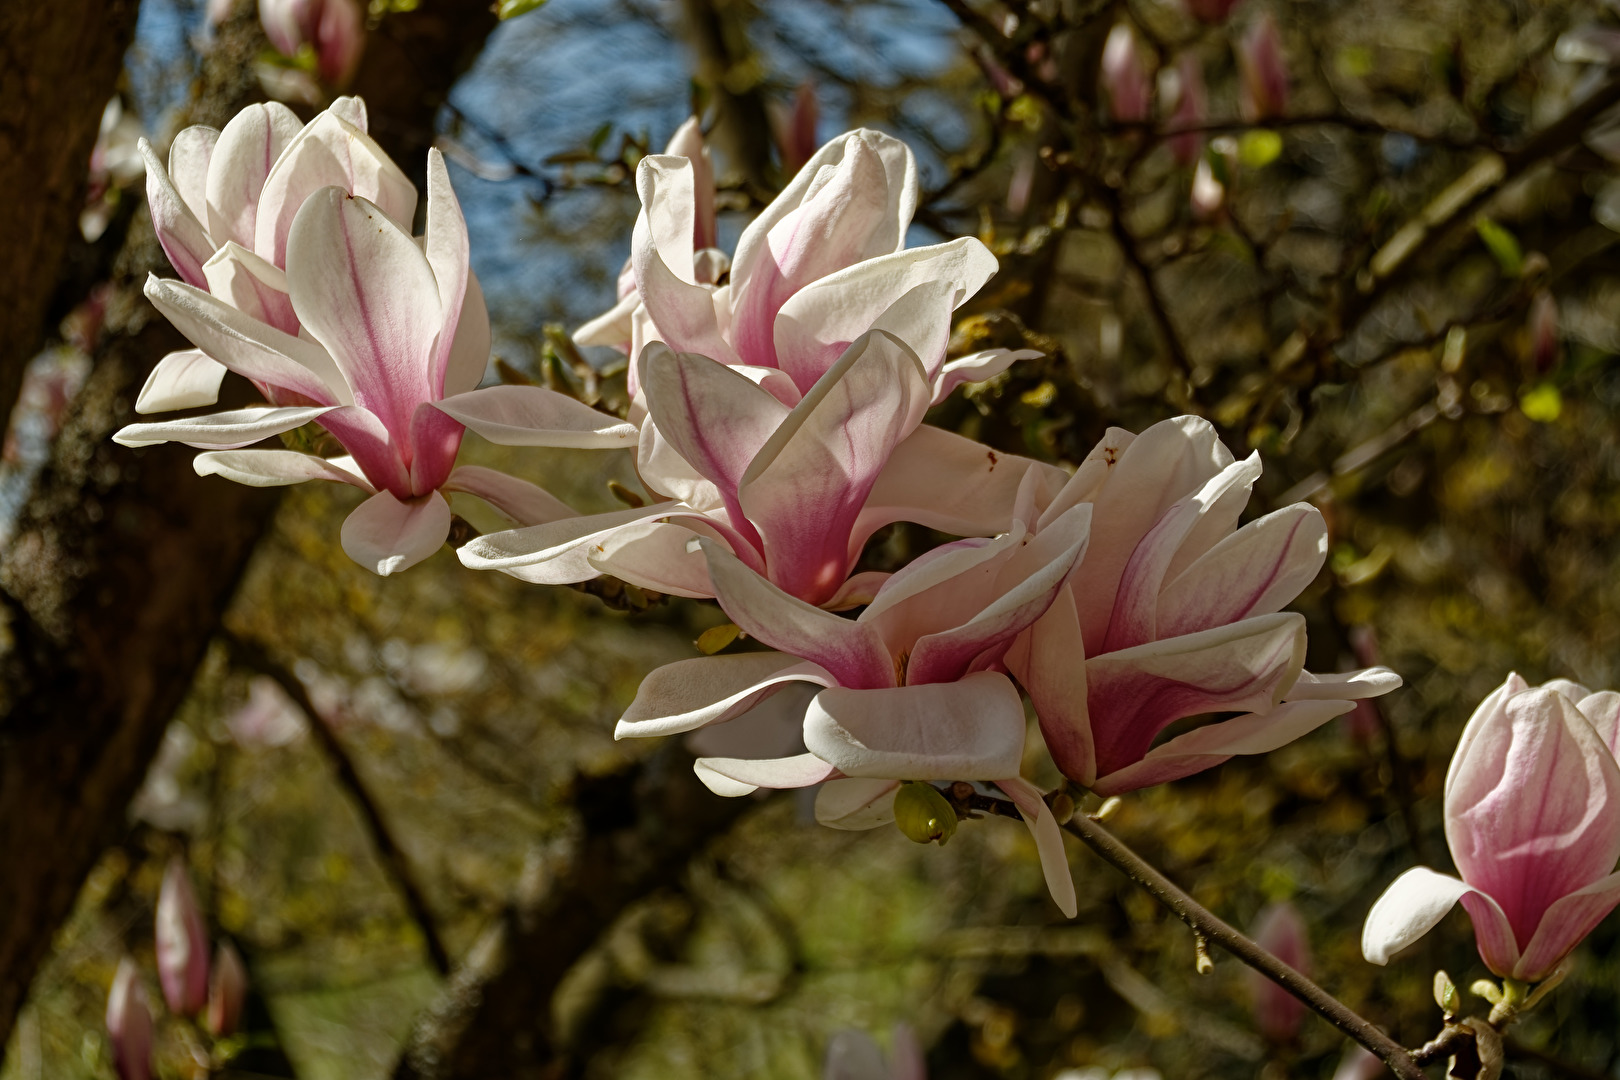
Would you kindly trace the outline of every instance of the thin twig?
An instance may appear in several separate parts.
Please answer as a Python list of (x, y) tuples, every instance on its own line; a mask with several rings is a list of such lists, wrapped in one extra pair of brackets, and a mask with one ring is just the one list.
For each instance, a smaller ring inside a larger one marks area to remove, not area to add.
[(1425, 1075), (1404, 1047), (1299, 972), (1211, 913), (1097, 822), (1084, 815), (1077, 815), (1064, 826), (1104, 859), (1142, 887), (1192, 929), (1212, 941), (1255, 970), (1269, 978), (1384, 1061), (1401, 1080), (1425, 1080)]
[(349, 793), (355, 804), (385, 873), (394, 881), (409, 915), (420, 931), (431, 963), (442, 976), (451, 971), (450, 955), (438, 932), (431, 910), (414, 878), (408, 861), (364, 783), (352, 759), (311, 700), (301, 680), (258, 643), (227, 632), (221, 636), (235, 661), (272, 679), (306, 716), (310, 731), (333, 767), (340, 785)]

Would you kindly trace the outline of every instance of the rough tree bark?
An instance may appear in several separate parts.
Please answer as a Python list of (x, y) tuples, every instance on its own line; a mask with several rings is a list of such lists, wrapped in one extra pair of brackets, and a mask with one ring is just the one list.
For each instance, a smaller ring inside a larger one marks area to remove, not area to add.
[(0, 203), (0, 234), (6, 237), (7, 250), (0, 260), (0, 418), (8, 417), (19, 393), (25, 367), (44, 339), (46, 311), (57, 280), (57, 272), (83, 200), (89, 162), (104, 107), (114, 93), (124, 54), (133, 36), (138, 0), (0, 0), (0, 189), (8, 194)]
[(760, 71), (748, 45), (744, 5), (713, 0), (683, 0), (684, 27), (693, 53), (695, 79), (712, 94), (714, 119), (709, 136), (732, 173), (759, 199), (768, 199), (771, 194), (771, 166), (772, 130), (760, 83)]
[[(0, 555), (0, 853), (6, 868), (0, 891), (0, 1048), (14, 1023), (32, 977), (91, 865), (124, 825), (124, 813), (222, 618), (237, 581), (276, 504), (274, 493), (195, 476), (186, 447), (172, 446), (133, 451), (110, 444), (109, 434), (130, 420), (133, 397), (157, 359), (185, 342), (152, 311), (139, 291), (147, 272), (170, 273), (143, 214), (119, 260), (106, 334), (88, 383), (74, 407), (7, 551)], [(405, 164), (431, 136), (435, 111), (464, 62), (493, 27), (486, 0), (444, 0), (386, 21), (357, 81), (387, 95), (395, 77), (380, 69), (408, 65), (412, 92), (368, 102), (380, 141)], [(187, 119), (218, 126), (260, 94), (251, 74), (262, 37), (250, 9), (221, 27)], [(83, 26), (85, 4), (28, 5), (8, 0), (0, 10), (0, 39), (12, 46), (3, 20), (12, 7), (35, 7), (70, 25)], [(112, 88), (95, 97), (96, 118)], [(43, 186), (36, 173), (19, 190)], [(420, 47), (391, 48), (397, 37)]]

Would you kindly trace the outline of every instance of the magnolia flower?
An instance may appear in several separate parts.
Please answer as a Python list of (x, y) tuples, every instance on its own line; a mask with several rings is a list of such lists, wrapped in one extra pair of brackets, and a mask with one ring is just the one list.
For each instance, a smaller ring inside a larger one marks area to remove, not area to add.
[(221, 942), (216, 951), (206, 1006), (205, 1020), (208, 1030), (217, 1038), (233, 1034), (239, 1027), (247, 986), (246, 969), (236, 949), (228, 942)]
[[(405, 229), (410, 227), (418, 201), (417, 189), (367, 133), (367, 112), (360, 98), (340, 98), (306, 126), (288, 108), (278, 103), (248, 106), (219, 131), (201, 125), (185, 128), (174, 138), (166, 170), (145, 139), (139, 145), (146, 162), (148, 204), (159, 241), (182, 281), (205, 291), (274, 329), (296, 336), (301, 328), (288, 296), (285, 254), (292, 221), (308, 196), (331, 184), (368, 200)], [(145, 414), (214, 404), (227, 367), (194, 348), (169, 354), (156, 367), (137, 398), (136, 411)], [(488, 333), (480, 295), (473, 283), (463, 333)], [(273, 404), (281, 404), (278, 387), (262, 383), (258, 387)]]
[(108, 998), (105, 1016), (105, 1024), (111, 1044), (114, 1068), (121, 1080), (148, 1080), (152, 1075), (153, 1020), (137, 967), (130, 957), (120, 960)]
[(1481, 959), (1499, 976), (1532, 983), (1545, 978), (1620, 901), (1620, 776), (1614, 750), (1620, 743), (1620, 693), (1595, 692), (1561, 679), (1533, 689), (1515, 673), (1479, 705), (1463, 731), (1447, 774), (1444, 802), (1445, 835), (1461, 879), (1420, 867), (1407, 871), (1391, 885), (1370, 910), (1363, 932), (1363, 953), (1370, 962), (1381, 965), (1434, 927), (1459, 900), (1470, 914)]
[[(1400, 678), (1383, 667), (1324, 677), (1302, 671), (1307, 634), (1303, 615), (1279, 611), (1315, 578), (1326, 556), (1326, 528), (1316, 508), (1298, 503), (1236, 528), (1261, 466), (1257, 455), (1237, 462), (1206, 420), (1188, 416), (1162, 422), (1138, 435), (1112, 428), (1038, 518), (1037, 534), (1075, 505), (1093, 505), (1090, 551), (1084, 564), (1008, 657), (1008, 666), (1030, 694), (1053, 759), (1066, 775), (1100, 794), (1110, 795), (1172, 780), (1221, 764), (1233, 755), (1269, 752), (1351, 709), (1355, 700), (1398, 687)], [(1209, 713), (1240, 713), (1155, 745), (1157, 736), (1177, 720)]]
[[(1256, 943), (1301, 974), (1309, 975), (1310, 955), (1307, 927), (1298, 910), (1290, 903), (1283, 901), (1271, 904), (1262, 910), (1251, 930), (1251, 937)], [(1291, 994), (1269, 978), (1250, 969), (1246, 974), (1256, 1026), (1265, 1038), (1275, 1043), (1286, 1043), (1296, 1035), (1304, 1017), (1306, 1006)]]
[(817, 798), (817, 819), (838, 828), (869, 829), (892, 821), (894, 796), (902, 781), (982, 781), (996, 784), (1018, 805), (1036, 838), (1049, 888), (1062, 909), (1073, 917), (1075, 898), (1056, 821), (1033, 786), (1019, 777), (1025, 730), (1023, 705), (1002, 661), (1014, 638), (1046, 610), (1085, 550), (1092, 508), (1082, 504), (1058, 516), (1037, 536), (1015, 517), (1012, 530), (994, 539), (966, 539), (935, 548), (886, 580), (856, 619), (845, 619), (813, 606), (776, 587), (712, 539), (700, 540), (721, 607), (745, 633), (780, 652), (727, 655), (675, 662), (649, 674), (616, 729), (616, 738), (673, 734), (723, 722), (746, 725), (749, 711), (792, 682), (824, 687), (808, 701), (801, 723), (806, 754), (771, 759), (699, 758), (695, 768), (707, 786), (721, 795), (744, 795), (758, 788), (799, 788), (828, 781)]
[(1282, 115), (1286, 110), (1289, 97), (1289, 77), (1279, 29), (1271, 11), (1264, 11), (1244, 35), (1238, 47), (1238, 57), (1242, 80), (1242, 103), (1244, 115), (1253, 122)]
[(344, 86), (350, 81), (358, 64), (365, 42), (364, 14), (357, 0), (259, 0), (260, 21), (270, 42), (283, 56), (294, 57), (306, 43), (313, 49), (317, 74), (328, 86)]
[(1128, 23), (1120, 22), (1114, 26), (1107, 37), (1101, 62), (1101, 79), (1109, 104), (1111, 117), (1120, 122), (1139, 123), (1148, 119), (1151, 102), (1151, 87), (1134, 32)]
[(209, 976), (209, 944), (206, 929), (185, 865), (177, 856), (170, 861), (165, 872), (156, 909), (155, 930), (156, 959), (160, 983), (169, 1010), (177, 1015), (191, 1016), (202, 1010), (207, 1000)]
[[(530, 523), (573, 515), (569, 508), (532, 484), (480, 467), (453, 467), (465, 427), (507, 444), (600, 447), (628, 446), (636, 430), (563, 395), (535, 387), (496, 387), (473, 392), (485, 369), (489, 337), (481, 296), (467, 309), (470, 276), (465, 222), (438, 150), (429, 151), (427, 229), (419, 244), (381, 206), (338, 187), (324, 187), (303, 199), (285, 240), (285, 293), (302, 332), (297, 338), (189, 284), (151, 277), (145, 294), (201, 350), (270, 391), (272, 404), (177, 420), (130, 425), (113, 437), (127, 447), (177, 441), (209, 450), (194, 461), (196, 470), (260, 487), (320, 479), (352, 484), (371, 496), (344, 521), (343, 548), (356, 561), (382, 575), (405, 569), (436, 551), (452, 524), (450, 508), (440, 491), (463, 491), (480, 497), (517, 522)], [(330, 460), (294, 451), (239, 449), (315, 421), (348, 450), (348, 456)], [(474, 333), (457, 335), (464, 313), (478, 323)]]
[(909, 1026), (903, 1024), (895, 1026), (892, 1047), (887, 1060), (874, 1040), (864, 1032), (851, 1029), (839, 1030), (829, 1039), (823, 1069), (823, 1080), (927, 1080), (926, 1063), (922, 1049)]

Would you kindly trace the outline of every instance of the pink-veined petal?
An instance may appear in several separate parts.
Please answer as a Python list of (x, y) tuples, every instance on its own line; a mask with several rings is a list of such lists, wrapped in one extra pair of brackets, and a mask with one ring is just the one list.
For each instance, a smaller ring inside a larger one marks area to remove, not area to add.
[(746, 795), (760, 788), (783, 789), (807, 787), (838, 776), (837, 770), (808, 753), (791, 757), (755, 760), (731, 758), (699, 758), (694, 763), (694, 770), (702, 782), (714, 793), (726, 797)]
[(138, 396), (134, 411), (143, 415), (211, 405), (217, 402), (219, 387), (227, 369), (197, 348), (170, 352), (160, 360), (148, 377)]
[(730, 365), (741, 361), (722, 333), (712, 291), (696, 281), (693, 254), (693, 169), (689, 159), (650, 154), (637, 165), (637, 186), (642, 205), (632, 237), (631, 261), (637, 292), (659, 338), (677, 352), (697, 353)]
[(380, 491), (361, 504), (345, 520), (340, 533), (343, 550), (356, 562), (382, 576), (405, 570), (433, 555), (445, 542), (451, 523), (451, 511), (447, 503), (437, 491), (403, 502), (387, 491)]
[(362, 476), (330, 460), (290, 450), (229, 450), (199, 454), (192, 462), (198, 476), (217, 475), (248, 486), (265, 487), (290, 485), (312, 480), (322, 480), (349, 484), (374, 495), (375, 489)]
[(496, 470), (478, 466), (460, 466), (452, 470), (441, 490), (463, 492), (481, 499), (517, 525), (524, 527), (575, 517), (577, 512), (539, 486)]
[(330, 406), (310, 407), (251, 407), (202, 416), (127, 425), (112, 436), (114, 441), (129, 448), (175, 442), (206, 449), (234, 449), (251, 445), (264, 439), (301, 426), (332, 410)]
[(209, 293), (253, 318), (289, 335), (297, 336), (299, 324), (286, 291), (285, 273), (234, 242), (229, 240), (202, 266)]
[(815, 816), (821, 825), (848, 831), (865, 831), (894, 821), (894, 795), (902, 781), (886, 778), (863, 778), (834, 779), (824, 783), (817, 793)]
[(1614, 873), (1555, 901), (1550, 905), (1511, 973), (1514, 978), (1529, 982), (1536, 982), (1546, 977), (1620, 902), (1620, 873)]
[(302, 127), (295, 114), (279, 101), (245, 107), (223, 127), (210, 157), (205, 190), (209, 234), (218, 245), (233, 240), (245, 247), (253, 248), (257, 216), (265, 183), (280, 156)]
[(446, 481), (453, 467), (465, 431), (464, 427), (436, 408), (432, 402), (420, 402), (411, 419), (409, 433), (411, 494), (422, 494), (439, 487)]
[(1067, 918), (1074, 918), (1078, 913), (1077, 896), (1063, 843), (1061, 830), (1054, 815), (1035, 786), (1018, 776), (994, 781), (1014, 802), (1036, 842), (1045, 880), (1053, 900)]
[(336, 97), (328, 107), (328, 111), (363, 132), (368, 130), (368, 113), (363, 99), (354, 95)]
[(1042, 736), (1060, 772), (1088, 787), (1096, 781), (1096, 755), (1087, 704), (1088, 688), (1084, 647), (1072, 592), (1062, 588), (1047, 611), (1016, 642), (1006, 658), (1007, 666), (1029, 695), (1041, 727)]
[(202, 268), (215, 247), (206, 230), (175, 186), (147, 140), (142, 138), (138, 145), (145, 161), (147, 200), (154, 227), (161, 245), (172, 266), (185, 282), (193, 286), (204, 287), (206, 283)]
[(345, 448), (374, 487), (393, 492), (398, 498), (407, 499), (412, 496), (410, 473), (391, 434), (374, 414), (356, 405), (335, 409), (323, 415), (319, 422)]
[(1327, 528), (1317, 508), (1301, 502), (1249, 523), (1223, 540), (1164, 587), (1157, 600), (1156, 636), (1167, 637), (1206, 629), (1256, 615), (1274, 613), (1295, 599), (1319, 572), (1327, 553)]
[(812, 701), (804, 720), (805, 745), (810, 751), (848, 776), (928, 780), (988, 780), (1016, 773), (1022, 758), (1025, 728), (1023, 707), (1017, 691), (1006, 675), (980, 671), (955, 682), (860, 690), (838, 686), (821, 691)]
[(433, 403), (435, 407), (483, 438), (500, 445), (557, 447), (583, 449), (634, 448), (638, 429), (560, 392), (537, 386), (501, 385), (475, 390)]
[(167, 174), (174, 188), (199, 224), (204, 224), (208, 218), (206, 192), (209, 164), (221, 133), (216, 129), (202, 125), (192, 125), (178, 132), (170, 146)]
[(694, 658), (663, 665), (643, 678), (635, 698), (615, 727), (615, 739), (661, 736), (680, 733), (739, 717), (790, 683), (802, 681), (827, 686), (833, 682), (829, 674), (817, 666), (780, 652), (758, 652)]

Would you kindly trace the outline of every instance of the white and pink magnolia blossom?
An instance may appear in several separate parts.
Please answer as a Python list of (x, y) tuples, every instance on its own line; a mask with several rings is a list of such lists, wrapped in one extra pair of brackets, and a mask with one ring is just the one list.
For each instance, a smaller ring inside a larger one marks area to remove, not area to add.
[(1280, 116), (1286, 112), (1289, 96), (1289, 76), (1279, 26), (1269, 9), (1259, 16), (1238, 44), (1238, 58), (1242, 81), (1241, 104), (1245, 117), (1252, 121), (1261, 121)]
[(902, 781), (981, 781), (997, 785), (1016, 803), (1035, 836), (1049, 887), (1060, 907), (1072, 917), (1076, 901), (1055, 819), (1034, 787), (1019, 776), (1025, 729), (1023, 704), (1002, 662), (1015, 637), (1046, 610), (1085, 551), (1092, 508), (1080, 505), (1057, 517), (1040, 535), (1031, 535), (1017, 515), (1010, 531), (992, 539), (966, 539), (935, 548), (886, 580), (857, 618), (847, 620), (786, 593), (710, 538), (701, 541), (720, 605), (744, 633), (780, 651), (699, 658), (666, 665), (649, 674), (617, 727), (616, 738), (684, 733), (724, 721), (745, 728), (755, 707), (793, 682), (823, 686), (808, 702), (802, 719), (803, 754), (765, 759), (704, 757), (695, 764), (701, 779), (720, 795), (744, 795), (758, 788), (796, 788), (826, 782), (818, 797), (817, 816), (823, 823), (846, 829), (869, 829), (892, 821), (894, 793)]
[(347, 85), (356, 70), (365, 44), (365, 14), (358, 0), (258, 0), (261, 23), (273, 47), (284, 56), (295, 57), (306, 43), (313, 51), (317, 75), (328, 86), (341, 87)]
[(206, 929), (185, 864), (176, 856), (168, 864), (161, 885), (155, 920), (155, 948), (158, 973), (165, 1000), (172, 1013), (183, 1016), (193, 1016), (203, 1009), (207, 1000), (209, 977), (209, 944)]
[[(285, 295), (301, 332), (298, 337), (190, 284), (152, 277), (146, 295), (203, 352), (266, 389), (272, 404), (192, 418), (130, 425), (114, 437), (128, 447), (175, 441), (209, 450), (195, 460), (196, 471), (261, 487), (318, 479), (349, 483), (371, 494), (343, 523), (342, 544), (352, 559), (382, 575), (405, 569), (438, 550), (452, 523), (443, 490), (473, 493), (519, 524), (571, 516), (573, 511), (533, 484), (482, 467), (454, 467), (465, 427), (506, 444), (612, 448), (632, 445), (636, 430), (561, 394), (535, 387), (475, 388), (484, 373), (489, 339), (482, 298), (472, 296), (466, 225), (438, 150), (429, 151), (427, 227), (419, 242), (379, 205), (337, 186), (322, 187), (303, 199), (277, 252), (285, 257)], [(332, 460), (289, 450), (240, 449), (314, 421), (331, 434), (349, 454)], [(457, 333), (469, 313), (478, 324), (475, 333)], [(265, 236), (267, 217), (259, 214), (259, 233)]]
[(217, 1038), (232, 1035), (239, 1027), (247, 989), (247, 973), (241, 957), (233, 945), (226, 941), (219, 944), (215, 954), (204, 1019), (208, 1030)]
[(137, 965), (127, 955), (119, 963), (108, 997), (105, 1016), (105, 1024), (111, 1045), (114, 1069), (120, 1080), (149, 1080), (153, 1076), (152, 1055), (154, 1036), (153, 1019)]
[(1369, 961), (1381, 965), (1435, 926), (1459, 900), (1470, 914), (1481, 959), (1499, 976), (1532, 983), (1546, 978), (1620, 901), (1620, 770), (1614, 755), (1620, 740), (1620, 693), (1595, 692), (1561, 679), (1533, 688), (1515, 673), (1479, 705), (1463, 731), (1446, 777), (1444, 804), (1445, 835), (1460, 878), (1418, 866), (1399, 877), (1371, 908), (1363, 932), (1363, 953)]
[[(1326, 528), (1317, 509), (1298, 503), (1237, 527), (1261, 467), (1257, 454), (1238, 462), (1203, 418), (1185, 416), (1156, 424), (1139, 435), (1111, 428), (1037, 521), (1037, 534), (1078, 504), (1093, 506), (1091, 542), (1086, 561), (1009, 656), (1008, 665), (1030, 694), (1052, 757), (1066, 776), (1106, 796), (1188, 776), (1238, 755), (1268, 752), (1351, 710), (1356, 699), (1393, 690), (1401, 679), (1383, 667), (1327, 677), (1303, 672), (1307, 628), (1302, 615), (1280, 611), (1315, 578), (1326, 556)], [(1218, 713), (1240, 713), (1154, 745), (1161, 732), (1180, 719)]]

